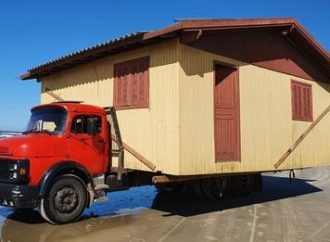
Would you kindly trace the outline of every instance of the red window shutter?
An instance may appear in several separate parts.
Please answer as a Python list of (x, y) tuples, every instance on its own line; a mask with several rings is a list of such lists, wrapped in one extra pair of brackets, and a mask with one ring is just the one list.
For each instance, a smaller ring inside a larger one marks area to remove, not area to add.
[(138, 81), (139, 76), (138, 69), (138, 65), (135, 63), (134, 62), (131, 66), (131, 105), (136, 106), (138, 105)]
[(298, 104), (297, 101), (297, 89), (296, 84), (295, 86), (292, 82), (291, 86), (292, 98), (292, 118), (293, 120), (296, 119), (297, 115), (297, 108)]
[(297, 92), (296, 96), (298, 97), (296, 97), (297, 101), (296, 99), (297, 104), (297, 108), (296, 112), (299, 118), (300, 117), (302, 116), (302, 104), (303, 106), (302, 97), (302, 90), (301, 86), (297, 85), (296, 86)]
[(134, 108), (141, 107), (148, 107), (149, 105), (149, 57), (145, 57), (143, 58), (137, 59), (130, 61), (117, 64), (114, 67), (114, 105), (117, 107), (130, 107)]
[(118, 84), (118, 104), (119, 106), (123, 106), (124, 104), (124, 92), (123, 94), (124, 88), (124, 74), (123, 76), (124, 71), (122, 67), (119, 71)]
[(120, 78), (122, 74), (122, 70), (121, 70), (120, 66), (115, 66), (114, 71), (114, 86), (113, 105), (116, 107), (121, 105), (122, 99), (121, 95), (122, 93), (121, 82)]
[(118, 81), (117, 76), (116, 69), (114, 69), (114, 77), (113, 92), (113, 106), (116, 106), (114, 107), (118, 106)]
[(121, 106), (127, 106), (129, 104), (128, 89), (128, 75), (124, 75), (121, 79), (122, 85), (122, 93), (121, 91), (122, 97), (122, 101)]
[(312, 109), (312, 92), (311, 85), (306, 84), (294, 81), (291, 82), (292, 108), (292, 118), (293, 120), (304, 121), (311, 121), (313, 120)]
[(301, 91), (300, 86), (295, 83), (292, 83), (292, 117), (294, 120), (299, 119), (300, 119), (301, 115)]
[(308, 103), (307, 98), (307, 90), (308, 92), (307, 88), (303, 87), (302, 90), (302, 118), (305, 119), (308, 117), (308, 106), (307, 101)]
[(307, 86), (302, 90), (304, 90), (303, 101), (304, 107), (303, 109), (304, 113), (303, 115), (305, 120), (310, 121), (312, 120), (312, 115), (311, 94), (311, 88)]
[(149, 105), (149, 58), (145, 58), (141, 61), (140, 65), (139, 70), (140, 68), (139, 79), (139, 94), (138, 92), (139, 98), (139, 106), (142, 107), (148, 107)]

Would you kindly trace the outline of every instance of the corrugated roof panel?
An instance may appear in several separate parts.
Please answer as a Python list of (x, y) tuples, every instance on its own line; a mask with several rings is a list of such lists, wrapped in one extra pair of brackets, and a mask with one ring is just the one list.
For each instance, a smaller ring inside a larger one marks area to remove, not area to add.
[(317, 57), (319, 62), (326, 67), (327, 72), (330, 72), (330, 68), (326, 65), (330, 62), (330, 57), (328, 52), (316, 42), (298, 22), (293, 18), (268, 18), (266, 19), (182, 19), (173, 25), (157, 30), (149, 32), (137, 32), (117, 38), (86, 48), (77, 51), (50, 61), (29, 69), (27, 73), (21, 75), (21, 80), (33, 79), (57, 71), (62, 70), (70, 66), (107, 55), (120, 52), (136, 46), (156, 41), (161, 41), (163, 37), (174, 37), (182, 31), (202, 30), (210, 30), (214, 29), (218, 30), (225, 29), (255, 28), (266, 27), (286, 26), (290, 27), (294, 26), (294, 30), (296, 33), (295, 39), (301, 39), (308, 48), (307, 50)]
[(85, 48), (79, 50), (60, 57), (47, 62), (43, 63), (28, 70), (28, 72), (32, 72), (51, 64), (64, 60), (68, 58), (73, 57), (86, 52), (93, 51), (99, 48), (105, 47), (112, 44), (138, 36), (147, 32), (136, 32), (134, 33), (122, 36), (121, 37), (112, 39), (89, 47)]

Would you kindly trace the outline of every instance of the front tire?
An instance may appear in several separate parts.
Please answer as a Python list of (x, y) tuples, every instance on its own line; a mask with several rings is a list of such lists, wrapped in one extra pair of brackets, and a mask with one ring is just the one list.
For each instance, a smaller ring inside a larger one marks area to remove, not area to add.
[(55, 179), (48, 191), (46, 195), (40, 202), (39, 208), (42, 217), (47, 221), (53, 224), (63, 224), (72, 222), (78, 220), (86, 207), (87, 203), (87, 191), (85, 183), (78, 177), (74, 175), (63, 175)]

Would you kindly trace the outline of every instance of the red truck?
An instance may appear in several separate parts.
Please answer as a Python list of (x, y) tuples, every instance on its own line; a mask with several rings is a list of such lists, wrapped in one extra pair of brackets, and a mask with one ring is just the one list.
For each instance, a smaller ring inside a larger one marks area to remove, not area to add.
[[(31, 115), (27, 128), (23, 135), (0, 140), (0, 204), (18, 209), (29, 209), (38, 207), (43, 218), (50, 223), (57, 224), (69, 223), (79, 219), (85, 208), (90, 207), (93, 201), (106, 199), (106, 192), (127, 189), (132, 186), (153, 184), (153, 177), (158, 173), (139, 171), (128, 171), (124, 170), (123, 158), (124, 154), (116, 114), (114, 108), (104, 108), (73, 102), (58, 102), (50, 104), (40, 105), (32, 108)], [(112, 167), (112, 157), (118, 155), (118, 167)], [(116, 140), (117, 148), (112, 147), (112, 140)]]

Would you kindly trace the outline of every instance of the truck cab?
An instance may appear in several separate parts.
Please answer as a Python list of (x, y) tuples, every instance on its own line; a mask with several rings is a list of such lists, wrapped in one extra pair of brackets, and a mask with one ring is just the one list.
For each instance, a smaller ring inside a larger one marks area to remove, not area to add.
[[(109, 139), (110, 129), (106, 112), (103, 108), (74, 102), (62, 102), (36, 106), (31, 111), (31, 115), (25, 131), (21, 136), (0, 139), (0, 204), (18, 209), (22, 209), (39, 207), (41, 214), (47, 221), (58, 224), (71, 222), (79, 218), (84, 209), (89, 206), (97, 194), (95, 188), (98, 184), (104, 184), (105, 176), (109, 173), (111, 139)], [(102, 185), (102, 190), (108, 186)]]

